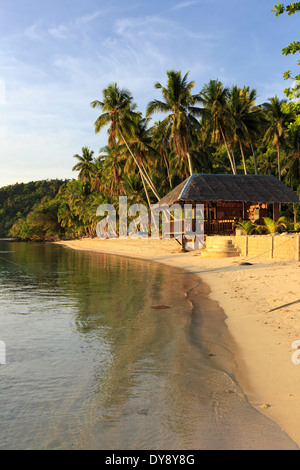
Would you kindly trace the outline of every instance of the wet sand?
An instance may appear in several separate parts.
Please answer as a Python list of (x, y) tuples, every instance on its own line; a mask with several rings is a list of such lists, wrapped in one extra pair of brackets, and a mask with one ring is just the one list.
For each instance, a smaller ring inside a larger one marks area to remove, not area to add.
[[(298, 427), (300, 407), (298, 398), (300, 382), (300, 366), (293, 364), (291, 358), (294, 351), (291, 347), (292, 342), (300, 338), (300, 326), (296, 314), (298, 304), (271, 312), (269, 310), (292, 302), (300, 298), (298, 268), (300, 263), (288, 262), (277, 262), (261, 259), (251, 260), (252, 266), (241, 266), (244, 258), (238, 258), (211, 260), (201, 259), (198, 252), (181, 253), (176, 242), (172, 240), (111, 240), (85, 239), (58, 243), (70, 248), (89, 251), (96, 251), (155, 261), (196, 273), (208, 286), (210, 300), (215, 300), (224, 316), (223, 321), (228, 328), (231, 339), (228, 347), (236, 361), (225, 360), (227, 356), (216, 352), (217, 345), (214, 340), (214, 351), (209, 353), (211, 359), (224, 357), (225, 364), (221, 368), (228, 371), (235, 363), (235, 370), (227, 376), (230, 382), (226, 396), (232, 398), (231, 387), (233, 383), (237, 385), (246, 403), (262, 418), (266, 419), (269, 427), (275, 426), (277, 432), (285, 431), (291, 439), (280, 436), (278, 441), (266, 442), (260, 434), (259, 442), (249, 442), (242, 431), (242, 422), (239, 433), (240, 437), (231, 435), (224, 421), (222, 425), (232, 441), (236, 442), (236, 447), (261, 448), (297, 448), (292, 441), (299, 445), (300, 439)], [(271, 435), (270, 431), (266, 431), (266, 439)], [(221, 424), (224, 417), (220, 417)]]

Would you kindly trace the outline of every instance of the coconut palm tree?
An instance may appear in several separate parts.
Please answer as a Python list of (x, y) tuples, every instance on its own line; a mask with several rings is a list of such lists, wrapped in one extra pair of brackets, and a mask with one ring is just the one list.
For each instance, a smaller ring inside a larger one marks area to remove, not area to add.
[(149, 129), (151, 138), (151, 142), (156, 152), (157, 158), (153, 161), (156, 169), (158, 164), (160, 169), (165, 169), (166, 171), (170, 189), (173, 189), (172, 175), (170, 169), (170, 162), (169, 158), (172, 151), (171, 147), (170, 134), (170, 129), (165, 122), (158, 121)]
[(262, 108), (256, 105), (256, 99), (257, 91), (248, 87), (240, 88), (236, 85), (231, 88), (229, 100), (229, 109), (233, 117), (234, 138), (238, 143), (240, 148), (243, 164), (245, 174), (247, 174), (246, 160), (244, 150), (244, 144), (250, 144), (254, 160), (255, 174), (257, 174), (257, 166), (255, 153), (253, 143), (253, 135), (256, 133), (263, 122), (263, 113)]
[(118, 141), (124, 143), (135, 162), (140, 173), (141, 178), (145, 180), (159, 201), (160, 197), (149, 175), (141, 166), (137, 158), (131, 150), (130, 143), (139, 115), (135, 110), (136, 106), (132, 101), (132, 97), (128, 90), (120, 89), (116, 83), (111, 83), (107, 88), (103, 90), (103, 102), (96, 100), (91, 103), (92, 108), (100, 108), (102, 113), (95, 122), (95, 132), (98, 133), (109, 124), (109, 136), (108, 143), (109, 147), (113, 147)]
[(80, 161), (73, 167), (72, 171), (79, 171), (79, 180), (85, 183), (91, 182), (90, 181), (93, 170), (94, 159), (93, 154), (94, 156), (94, 151), (91, 150), (86, 146), (82, 148), (82, 156), (78, 154), (74, 155), (75, 156), (73, 157)]
[(263, 229), (266, 229), (269, 234), (274, 234), (279, 231), (281, 231), (282, 227), (287, 230), (288, 222), (286, 218), (287, 217), (282, 216), (276, 221), (275, 221), (272, 219), (267, 217), (263, 218), (264, 222), (265, 222), (265, 226), (262, 226)]
[(268, 120), (267, 128), (264, 136), (264, 140), (268, 143), (272, 143), (273, 148), (277, 150), (278, 177), (281, 181), (281, 156), (280, 151), (281, 147), (284, 142), (288, 132), (287, 126), (291, 121), (291, 116), (283, 111), (283, 104), (286, 103), (286, 100), (281, 100), (276, 96), (269, 99), (268, 102), (263, 104), (264, 109)]
[(95, 159), (92, 167), (91, 180), (91, 188), (92, 192), (96, 191), (95, 192), (99, 193), (101, 189), (103, 176), (103, 167), (104, 159), (99, 156), (99, 157)]
[(188, 82), (188, 72), (182, 78), (181, 71), (170, 70), (167, 73), (168, 78), (166, 87), (162, 86), (158, 81), (155, 85), (155, 89), (161, 89), (164, 101), (156, 100), (151, 101), (147, 107), (146, 115), (149, 116), (155, 113), (169, 113), (163, 122), (168, 128), (170, 132), (170, 137), (180, 158), (187, 158), (189, 174), (193, 175), (193, 168), (192, 159), (189, 150), (189, 143), (190, 137), (195, 130), (200, 127), (200, 123), (195, 117), (200, 115), (200, 109), (194, 106), (199, 100), (198, 95), (192, 95), (192, 90), (195, 84), (193, 81)]
[(235, 158), (229, 147), (229, 142), (227, 136), (232, 133), (233, 125), (233, 118), (228, 106), (228, 100), (230, 93), (229, 87), (224, 87), (222, 83), (218, 80), (210, 80), (208, 84), (205, 84), (199, 94), (200, 100), (204, 107), (202, 113), (204, 122), (209, 128), (211, 135), (211, 140), (213, 144), (223, 142), (226, 148), (227, 153), (233, 173), (237, 174)]
[(287, 141), (287, 157), (283, 171), (283, 175), (285, 172), (285, 178), (289, 183), (292, 188), (297, 187), (300, 183), (300, 128), (296, 128), (295, 130), (290, 130)]
[(124, 176), (123, 183), (124, 192), (125, 194), (128, 198), (128, 200), (137, 204), (144, 204), (146, 200), (146, 196), (141, 180), (138, 176), (138, 174), (130, 174), (132, 175), (128, 175)]

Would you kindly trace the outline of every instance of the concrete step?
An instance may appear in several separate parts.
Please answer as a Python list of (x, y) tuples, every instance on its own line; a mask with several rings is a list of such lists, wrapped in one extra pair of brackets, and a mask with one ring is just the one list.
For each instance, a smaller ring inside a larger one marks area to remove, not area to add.
[(206, 240), (206, 249), (202, 252), (202, 256), (206, 258), (216, 258), (235, 257), (240, 256), (240, 252), (234, 245), (231, 239), (227, 239), (222, 237), (208, 237)]
[(223, 258), (234, 257), (238, 257), (240, 256), (239, 252), (212, 252), (205, 251), (201, 252), (201, 257), (206, 258)]

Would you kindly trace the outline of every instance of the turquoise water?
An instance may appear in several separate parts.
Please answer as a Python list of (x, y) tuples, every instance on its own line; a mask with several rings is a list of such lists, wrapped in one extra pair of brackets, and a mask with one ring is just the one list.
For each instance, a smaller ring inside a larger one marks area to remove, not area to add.
[[(295, 448), (294, 444), (277, 426), (251, 407), (235, 379), (235, 361), (231, 348), (232, 340), (226, 329), (222, 312), (207, 298), (207, 292), (195, 276), (157, 264), (94, 253), (72, 251), (55, 245), (0, 242), (0, 340), (6, 344), (6, 364), (0, 365), (0, 449), (176, 449)], [(159, 306), (170, 307), (165, 309), (152, 308)]]

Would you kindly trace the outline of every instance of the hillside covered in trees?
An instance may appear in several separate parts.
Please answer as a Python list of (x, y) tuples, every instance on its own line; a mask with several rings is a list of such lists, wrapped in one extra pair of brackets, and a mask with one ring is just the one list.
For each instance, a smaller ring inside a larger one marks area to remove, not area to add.
[(0, 237), (6, 237), (10, 236), (10, 230), (14, 224), (24, 219), (33, 209), (37, 205), (42, 201), (52, 200), (58, 192), (64, 181), (60, 180), (45, 180), (43, 181), (24, 183), (20, 183), (0, 188)]

